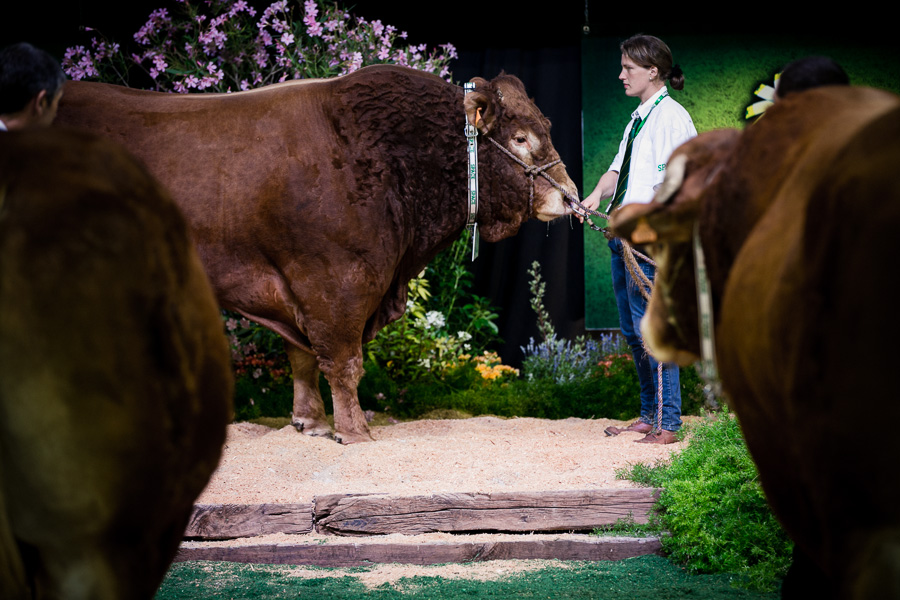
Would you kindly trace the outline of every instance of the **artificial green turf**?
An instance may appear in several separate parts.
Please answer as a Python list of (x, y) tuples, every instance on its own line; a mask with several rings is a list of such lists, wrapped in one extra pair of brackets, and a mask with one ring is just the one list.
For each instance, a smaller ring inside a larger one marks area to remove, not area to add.
[[(158, 593), (156, 600), (171, 600), (193, 598), (219, 598), (232, 600), (305, 598), (328, 599), (435, 599), (448, 600), (477, 598), (572, 599), (622, 599), (642, 597), (676, 599), (776, 599), (779, 593), (755, 593), (732, 587), (730, 575), (692, 575), (661, 556), (645, 556), (620, 561), (568, 562), (540, 570), (524, 572), (491, 581), (440, 578), (431, 576), (406, 578), (371, 589), (367, 588), (355, 577), (324, 577), (331, 569), (322, 569), (323, 577), (310, 579), (291, 575), (299, 567), (275, 565), (252, 565), (232, 563), (187, 562), (174, 564)], [(359, 572), (370, 569), (366, 567), (349, 570)]]

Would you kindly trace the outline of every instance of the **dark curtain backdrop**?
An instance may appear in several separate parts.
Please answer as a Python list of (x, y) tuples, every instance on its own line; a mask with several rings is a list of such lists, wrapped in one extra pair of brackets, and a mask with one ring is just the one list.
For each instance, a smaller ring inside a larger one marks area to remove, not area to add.
[[(531, 337), (538, 338), (536, 315), (530, 306), (529, 269), (534, 261), (539, 261), (546, 286), (544, 303), (560, 336), (570, 338), (584, 333), (584, 274), (582, 224), (576, 220), (562, 219), (549, 224), (533, 221), (526, 222), (515, 237), (491, 244), (482, 242), (479, 258), (471, 265), (475, 276), (475, 293), (490, 298), (499, 311), (500, 334), (504, 341), (498, 350), (505, 363), (518, 366), (523, 356), (520, 347), (526, 345)], [(453, 72), (457, 79), (464, 81), (476, 75), (491, 78), (504, 71), (520, 78), (540, 109), (552, 122), (552, 140), (572, 179), (582, 193), (581, 118), (581, 69), (579, 40), (576, 36), (574, 44), (542, 49), (493, 48), (476, 51), (462, 51)]]

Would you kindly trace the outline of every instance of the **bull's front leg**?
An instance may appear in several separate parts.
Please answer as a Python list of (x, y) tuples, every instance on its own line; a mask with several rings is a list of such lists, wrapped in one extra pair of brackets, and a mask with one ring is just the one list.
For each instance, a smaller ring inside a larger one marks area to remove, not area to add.
[(319, 370), (315, 356), (286, 341), (285, 346), (292, 368), (294, 387), (294, 397), (292, 419), (292, 425), (299, 431), (305, 434), (315, 436), (333, 437), (332, 430), (325, 413), (324, 405), (319, 388)]
[(350, 351), (350, 357), (335, 358), (331, 360), (320, 357), (320, 367), (328, 380), (331, 388), (334, 412), (335, 439), (343, 444), (349, 444), (372, 441), (371, 433), (358, 399), (357, 387), (364, 373), (361, 346), (357, 346)]

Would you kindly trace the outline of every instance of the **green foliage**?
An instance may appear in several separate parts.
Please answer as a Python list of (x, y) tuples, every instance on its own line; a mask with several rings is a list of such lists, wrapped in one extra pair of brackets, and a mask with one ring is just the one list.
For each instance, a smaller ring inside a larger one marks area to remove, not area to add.
[[(398, 417), (416, 417), (435, 410), (458, 410), (474, 416), (491, 415), (506, 417), (527, 417), (553, 419), (575, 418), (611, 418), (625, 420), (636, 418), (638, 406), (634, 398), (638, 385), (636, 372), (629, 358), (617, 357), (611, 358), (607, 367), (597, 368), (595, 376), (559, 383), (546, 379), (528, 380), (516, 377), (512, 371), (502, 365), (488, 365), (494, 355), (489, 354), (472, 361), (462, 362), (440, 381), (421, 381), (399, 390), (395, 397), (385, 392), (378, 398), (378, 408)], [(372, 390), (367, 388), (366, 393), (371, 394)]]
[(618, 519), (614, 524), (602, 527), (595, 528), (592, 532), (593, 535), (602, 536), (629, 537), (644, 537), (653, 536), (658, 537), (664, 533), (660, 528), (658, 520), (650, 519), (649, 522), (640, 524), (635, 521), (632, 513), (629, 513), (628, 517)]
[[(410, 386), (428, 385), (453, 389), (457, 387), (458, 371), (471, 361), (473, 348), (483, 348), (498, 340), (497, 314), (485, 299), (471, 293), (472, 276), (467, 267), (468, 232), (464, 232), (452, 245), (438, 255), (420, 276), (410, 281), (406, 312), (395, 322), (382, 329), (366, 347), (366, 371), (379, 379), (380, 383), (362, 381), (362, 393), (372, 393), (376, 404), (386, 407), (403, 402), (401, 397)], [(390, 385), (383, 379), (386, 375), (391, 381)]]
[(618, 475), (644, 485), (664, 488), (659, 501), (659, 525), (672, 535), (662, 539), (663, 548), (671, 558), (697, 573), (737, 573), (741, 587), (764, 591), (776, 589), (790, 565), (792, 544), (770, 510), (758, 480), (758, 473), (744, 442), (735, 415), (723, 410), (716, 419), (690, 428), (692, 436), (687, 446), (680, 454), (672, 455), (671, 462), (652, 465), (637, 465)]
[[(473, 415), (515, 416), (552, 419), (575, 418), (609, 418), (628, 420), (637, 417), (640, 386), (631, 356), (618, 335), (605, 333), (597, 340), (581, 337), (574, 341), (558, 339), (542, 300), (544, 292), (539, 263), (534, 262), (531, 271), (532, 307), (538, 316), (538, 328), (546, 338), (538, 345), (532, 340), (524, 349), (523, 378), (518, 378), (513, 370), (500, 364), (498, 358), (489, 352), (473, 357), (459, 350), (441, 355), (450, 360), (431, 359), (424, 367), (422, 358), (436, 356), (429, 346), (434, 343), (434, 335), (421, 327), (428, 286), (421, 278), (411, 289), (409, 314), (421, 316), (414, 319), (406, 316), (382, 332), (369, 347), (369, 358), (359, 392), (363, 407), (386, 412), (396, 417), (413, 418), (437, 410), (457, 410)], [(461, 240), (446, 253), (454, 259), (431, 271), (445, 276), (435, 288), (454, 293), (442, 301), (441, 306), (458, 307), (467, 276), (456, 268), (465, 255), (460, 249), (466, 241)], [(698, 414), (703, 402), (702, 383), (693, 368), (682, 369), (683, 414)], [(398, 364), (390, 360), (403, 357)]]
[(705, 384), (697, 369), (693, 366), (679, 368), (679, 376), (681, 395), (681, 409), (683, 415), (698, 415), (702, 414), (706, 401), (705, 390), (704, 392)]
[(474, 278), (469, 266), (471, 242), (471, 232), (466, 228), (459, 238), (449, 247), (437, 255), (426, 268), (426, 275), (433, 293), (427, 304), (429, 310), (438, 310), (446, 315), (448, 331), (463, 331), (471, 335), (471, 344), (473, 348), (488, 349), (499, 341), (499, 329), (495, 322), (499, 315), (488, 299), (474, 294), (471, 290)]
[(280, 336), (250, 320), (231, 312), (223, 311), (225, 330), (230, 343), (235, 380), (235, 419), (240, 421), (263, 417), (283, 416), (291, 414), (293, 391), (290, 365)]

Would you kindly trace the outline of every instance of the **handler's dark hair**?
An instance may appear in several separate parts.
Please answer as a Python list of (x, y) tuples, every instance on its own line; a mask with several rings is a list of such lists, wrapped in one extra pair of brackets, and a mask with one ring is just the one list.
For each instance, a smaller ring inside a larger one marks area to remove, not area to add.
[(682, 90), (684, 86), (684, 75), (679, 65), (673, 63), (673, 58), (670, 48), (660, 39), (651, 35), (637, 34), (627, 39), (620, 44), (620, 51), (640, 66), (646, 68), (656, 67), (662, 80), (668, 80), (673, 89)]
[(823, 56), (808, 56), (787, 64), (782, 71), (776, 86), (778, 97), (783, 98), (788, 94), (798, 92), (817, 87), (829, 85), (849, 85), (849, 77), (841, 66), (831, 58)]
[(12, 114), (20, 111), (42, 90), (46, 90), (48, 98), (54, 98), (59, 91), (66, 79), (58, 61), (45, 51), (37, 48), (23, 41), (0, 50), (0, 114)]

